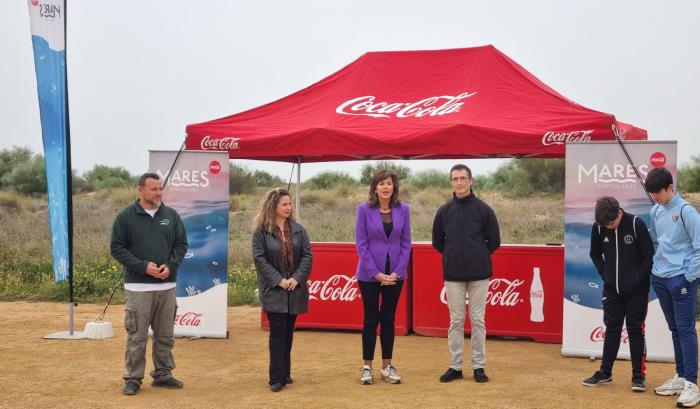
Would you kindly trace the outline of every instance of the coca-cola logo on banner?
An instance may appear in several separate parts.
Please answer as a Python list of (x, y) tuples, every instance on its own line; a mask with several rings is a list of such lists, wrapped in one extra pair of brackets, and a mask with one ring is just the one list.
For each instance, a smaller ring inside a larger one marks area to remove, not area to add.
[(236, 150), (240, 149), (239, 144), (240, 138), (228, 137), (214, 138), (208, 135), (203, 137), (200, 143), (201, 150), (219, 150), (223, 151), (230, 150)]
[(360, 296), (359, 292), (356, 285), (356, 278), (344, 275), (334, 275), (325, 280), (308, 280), (309, 296), (310, 300), (351, 302)]
[(593, 130), (579, 130), (575, 131), (548, 131), (543, 135), (542, 140), (542, 145), (546, 146), (553, 145), (562, 145), (568, 142), (586, 142), (591, 141), (591, 135), (593, 132)]
[(651, 156), (649, 161), (652, 166), (656, 168), (657, 167), (662, 167), (666, 165), (667, 159), (666, 155), (662, 152), (654, 152)]
[[(605, 334), (606, 332), (604, 327), (598, 326), (592, 330), (589, 336), (590, 341), (595, 342), (603, 342), (605, 338)], [(629, 338), (626, 327), (621, 331), (621, 343), (628, 343)]]
[(193, 327), (197, 327), (201, 326), (201, 321), (203, 318), (203, 314), (194, 312), (187, 312), (176, 315), (174, 323), (176, 325)]
[[(492, 306), (513, 307), (523, 301), (519, 288), (526, 280), (519, 279), (509, 280), (505, 278), (490, 279), (486, 300), (486, 304)], [(443, 304), (447, 304), (447, 294), (446, 289), (443, 285), (440, 295), (440, 299)], [(468, 296), (465, 303), (468, 305), (469, 301)]]
[(459, 112), (464, 103), (465, 99), (473, 96), (477, 92), (464, 92), (456, 96), (446, 95), (428, 97), (415, 102), (393, 102), (375, 101), (376, 97), (371, 95), (354, 98), (341, 103), (336, 109), (336, 113), (344, 115), (367, 116), (378, 118), (390, 117), (403, 118), (411, 117), (440, 116), (449, 114)]
[(210, 162), (209, 166), (209, 170), (212, 174), (216, 175), (217, 174), (221, 171), (221, 166), (220, 162), (215, 160), (215, 161)]

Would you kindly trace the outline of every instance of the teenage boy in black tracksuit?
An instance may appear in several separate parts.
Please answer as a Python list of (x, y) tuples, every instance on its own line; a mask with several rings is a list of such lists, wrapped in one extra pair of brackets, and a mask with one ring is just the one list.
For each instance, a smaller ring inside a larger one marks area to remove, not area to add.
[(590, 257), (604, 282), (602, 303), (606, 330), (601, 367), (593, 376), (583, 381), (584, 386), (594, 386), (612, 381), (612, 368), (618, 352), (623, 322), (626, 322), (629, 339), (633, 373), (631, 390), (640, 392), (646, 390), (645, 377), (645, 356), (646, 352), (643, 326), (646, 317), (652, 264), (654, 249), (647, 227), (641, 219), (621, 209), (617, 200), (612, 197), (603, 197), (597, 200), (595, 210), (595, 221), (591, 234)]

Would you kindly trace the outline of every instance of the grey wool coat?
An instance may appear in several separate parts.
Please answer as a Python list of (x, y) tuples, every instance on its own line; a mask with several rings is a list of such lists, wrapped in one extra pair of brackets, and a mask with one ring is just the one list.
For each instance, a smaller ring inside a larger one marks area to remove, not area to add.
[(300, 224), (290, 221), (293, 243), (293, 266), (288, 277), (293, 277), (298, 283), (297, 288), (292, 291), (285, 290), (278, 285), (287, 275), (283, 274), (280, 243), (277, 237), (263, 228), (259, 228), (254, 232), (252, 240), (252, 251), (258, 279), (258, 286), (259, 296), (262, 308), (266, 312), (279, 313), (300, 314), (308, 311), (308, 305), (309, 293), (307, 281), (311, 272), (312, 260), (312, 253), (308, 234)]

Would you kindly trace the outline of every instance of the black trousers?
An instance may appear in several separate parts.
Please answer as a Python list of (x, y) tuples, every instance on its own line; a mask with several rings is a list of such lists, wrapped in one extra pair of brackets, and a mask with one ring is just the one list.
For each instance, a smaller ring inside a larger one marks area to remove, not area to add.
[(297, 316), (296, 314), (266, 312), (270, 324), (269, 343), (270, 362), (269, 369), (269, 384), (280, 383), (286, 384), (286, 378), (290, 376), (291, 364), (291, 354), (294, 326)]
[(395, 285), (386, 285), (382, 286), (379, 282), (368, 282), (358, 281), (363, 301), (364, 317), (362, 336), (363, 360), (373, 360), (376, 344), (377, 325), (381, 323), (380, 339), (382, 351), (382, 359), (392, 359), (395, 329), (394, 326), (397, 306), (403, 284), (403, 279)]
[(603, 356), (600, 371), (606, 374), (612, 374), (612, 369), (620, 346), (623, 321), (626, 325), (630, 348), (633, 376), (645, 377), (646, 367), (646, 349), (644, 331), (644, 322), (647, 316), (648, 296), (648, 289), (637, 294), (631, 295), (621, 295), (611, 291), (604, 291), (603, 307), (606, 330), (603, 349)]

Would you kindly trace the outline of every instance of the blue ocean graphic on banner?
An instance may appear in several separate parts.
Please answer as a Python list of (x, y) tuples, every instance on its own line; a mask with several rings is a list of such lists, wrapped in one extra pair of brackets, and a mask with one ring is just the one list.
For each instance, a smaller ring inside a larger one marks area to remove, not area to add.
[(208, 201), (199, 200), (189, 203), (177, 202), (177, 210), (181, 217), (186, 228), (188, 243), (188, 249), (185, 259), (178, 269), (177, 292), (178, 297), (192, 296), (200, 294), (217, 285), (227, 283), (228, 233), (228, 201)]
[(39, 102), (48, 191), (48, 203), (55, 281), (62, 281), (67, 278), (69, 267), (69, 238), (68, 179), (71, 175), (69, 164), (70, 147), (67, 134), (66, 60), (65, 47), (64, 6), (63, 1), (43, 1), (30, 0), (28, 4), (32, 30), (32, 38)]

